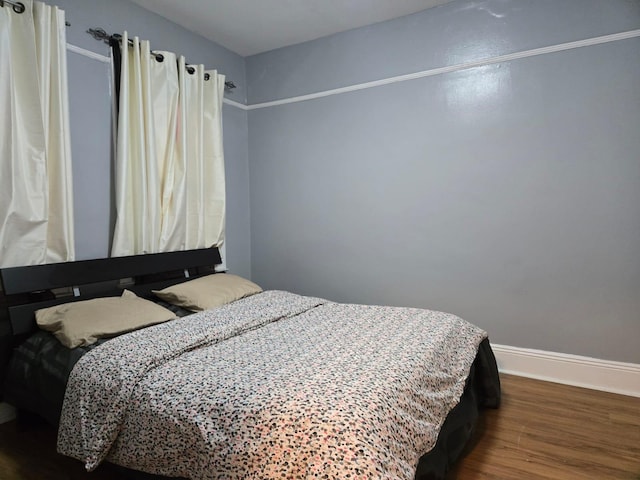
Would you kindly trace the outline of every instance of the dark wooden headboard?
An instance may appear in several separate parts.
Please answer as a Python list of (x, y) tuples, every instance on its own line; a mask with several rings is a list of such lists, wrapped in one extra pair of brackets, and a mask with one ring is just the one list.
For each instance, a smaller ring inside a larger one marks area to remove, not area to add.
[(205, 274), (213, 273), (216, 265), (222, 264), (218, 248), (203, 249), (100, 259), (0, 269), (0, 283), (3, 292), (0, 299), (0, 388), (12, 349), (30, 335), (37, 328), (34, 313), (37, 309), (68, 302), (121, 294), (125, 287), (140, 296), (149, 296), (151, 290), (186, 281)]

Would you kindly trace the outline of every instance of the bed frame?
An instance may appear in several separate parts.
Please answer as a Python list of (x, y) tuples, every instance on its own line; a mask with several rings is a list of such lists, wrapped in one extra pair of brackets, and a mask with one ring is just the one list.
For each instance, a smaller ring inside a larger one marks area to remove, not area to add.
[(0, 269), (0, 286), (2, 290), (0, 297), (0, 401), (7, 365), (13, 348), (23, 341), (37, 329), (34, 314), (35, 310), (58, 304), (107, 296), (119, 296), (125, 288), (143, 297), (151, 296), (151, 291), (215, 272), (215, 267), (223, 262), (217, 247), (192, 250), (130, 256), (9, 268)]
[[(4, 379), (13, 348), (21, 343), (37, 329), (34, 313), (37, 309), (63, 303), (100, 297), (121, 295), (123, 289), (128, 289), (143, 297), (151, 297), (151, 291), (214, 272), (216, 265), (222, 264), (218, 248), (185, 251), (143, 255), (0, 269), (0, 285), (4, 293), (0, 293), (0, 401), (2, 400)], [(481, 345), (467, 382), (467, 387), (458, 405), (450, 414), (442, 427), (440, 436), (433, 450), (421, 458), (416, 474), (416, 480), (441, 478), (455, 460), (463, 454), (464, 447), (472, 438), (479, 412), (483, 406), (497, 408), (500, 402), (500, 387), (495, 358), (486, 339)], [(163, 478), (126, 469), (122, 467), (115, 467), (127, 478), (145, 480)], [(480, 371), (492, 373), (480, 375)]]

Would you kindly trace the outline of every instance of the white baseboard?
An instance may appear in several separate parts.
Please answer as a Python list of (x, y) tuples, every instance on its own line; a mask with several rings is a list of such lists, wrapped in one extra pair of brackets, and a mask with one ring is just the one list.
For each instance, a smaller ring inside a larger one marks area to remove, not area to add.
[(8, 422), (16, 418), (15, 409), (10, 405), (6, 403), (0, 403), (0, 424)]
[(558, 383), (604, 391), (636, 397), (640, 397), (640, 364), (627, 363), (596, 359), (582, 356), (492, 344), (500, 372)]

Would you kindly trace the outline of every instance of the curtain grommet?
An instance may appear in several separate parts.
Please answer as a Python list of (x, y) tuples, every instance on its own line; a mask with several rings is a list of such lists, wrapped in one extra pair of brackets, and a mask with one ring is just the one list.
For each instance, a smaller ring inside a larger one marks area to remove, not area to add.
[(19, 2), (12, 4), (12, 7), (15, 13), (22, 14), (26, 9), (25, 5), (23, 3)]

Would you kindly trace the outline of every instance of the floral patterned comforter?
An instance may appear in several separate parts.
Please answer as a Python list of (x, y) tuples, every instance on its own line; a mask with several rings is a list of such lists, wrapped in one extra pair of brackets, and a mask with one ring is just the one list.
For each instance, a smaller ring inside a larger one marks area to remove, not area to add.
[(197, 479), (338, 478), (361, 479), (413, 479), (419, 458), (433, 447), (444, 419), (459, 400), (480, 343), (487, 333), (452, 314), (419, 309), (341, 304), (280, 291), (269, 291), (208, 311), (127, 334), (107, 342), (83, 356), (75, 366), (68, 383), (58, 435), (58, 452), (82, 460), (90, 471), (104, 460), (148, 473)]

